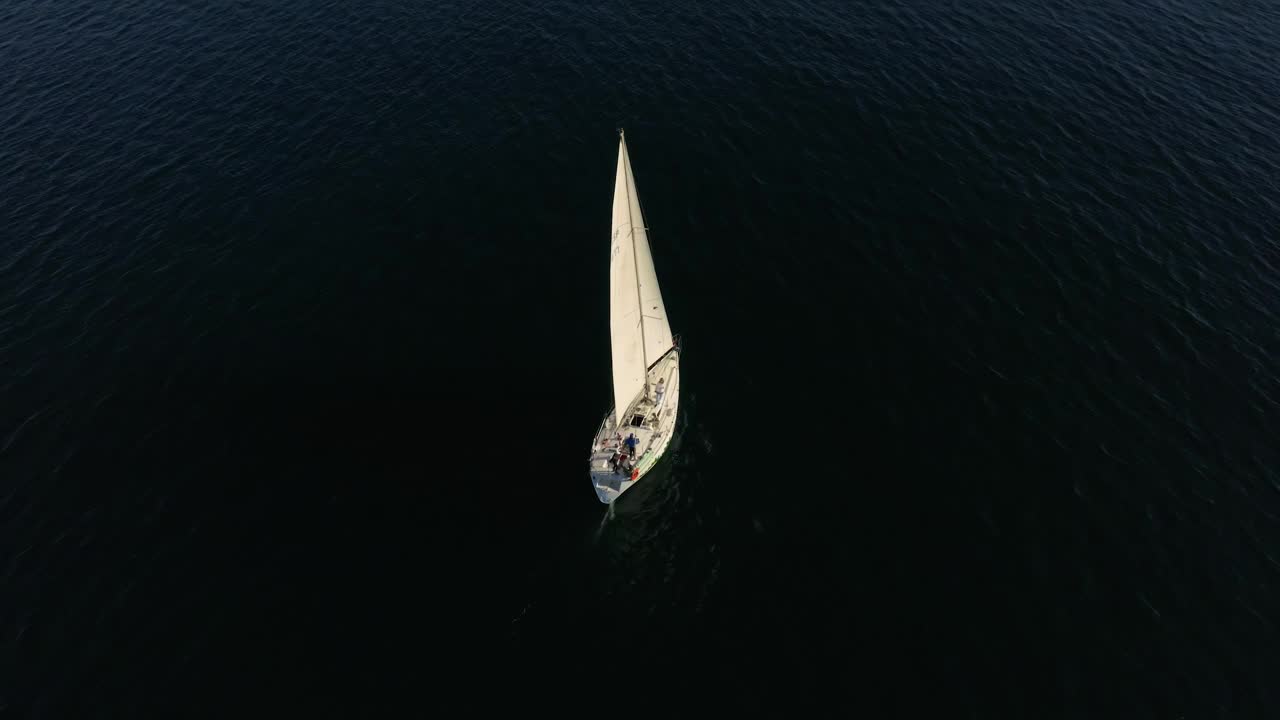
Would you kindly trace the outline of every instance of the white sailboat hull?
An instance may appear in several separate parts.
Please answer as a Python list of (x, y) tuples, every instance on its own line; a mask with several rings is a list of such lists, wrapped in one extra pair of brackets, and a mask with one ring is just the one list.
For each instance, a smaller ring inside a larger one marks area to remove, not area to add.
[[(656, 391), (652, 391), (648, 400), (640, 393), (628, 406), (623, 423), (617, 424), (616, 408), (604, 419), (593, 443), (590, 459), (590, 474), (597, 496), (602, 503), (611, 503), (642, 480), (663, 458), (675, 435), (677, 427), (680, 389), (679, 349), (673, 348), (647, 371), (650, 387), (656, 388), (660, 379), (664, 388), (661, 400), (655, 400)], [(627, 451), (623, 441), (630, 435), (635, 435), (638, 441), (631, 473), (618, 469), (609, 462), (617, 453)]]

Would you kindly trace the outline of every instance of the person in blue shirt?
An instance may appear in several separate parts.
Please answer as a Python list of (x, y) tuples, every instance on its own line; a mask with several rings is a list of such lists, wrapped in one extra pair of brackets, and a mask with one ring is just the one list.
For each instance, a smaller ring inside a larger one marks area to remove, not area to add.
[(638, 440), (633, 433), (629, 433), (628, 437), (624, 442), (633, 457), (635, 456), (636, 447), (638, 443)]

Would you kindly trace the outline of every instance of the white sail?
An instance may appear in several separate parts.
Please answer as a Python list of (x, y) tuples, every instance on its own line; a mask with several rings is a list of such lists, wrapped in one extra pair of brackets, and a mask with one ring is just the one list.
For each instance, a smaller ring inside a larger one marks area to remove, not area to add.
[(646, 369), (672, 347), (672, 338), (650, 250), (624, 136), (620, 142), (613, 203), (610, 272), (610, 313), (613, 380), (617, 424), (625, 421), (624, 412), (644, 388)]

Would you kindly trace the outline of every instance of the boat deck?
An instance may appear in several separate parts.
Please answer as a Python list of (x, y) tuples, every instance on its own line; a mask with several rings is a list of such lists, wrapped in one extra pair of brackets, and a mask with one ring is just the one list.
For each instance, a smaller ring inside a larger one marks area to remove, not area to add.
[[(627, 421), (618, 427), (613, 410), (604, 420), (592, 446), (590, 469), (593, 483), (601, 502), (611, 502), (641, 479), (662, 455), (674, 434), (679, 396), (679, 350), (668, 353), (649, 370), (650, 397), (636, 397), (627, 413)], [(612, 468), (609, 461), (615, 454), (626, 450), (623, 442), (631, 433), (637, 438), (636, 455), (638, 459), (632, 462), (633, 471), (629, 473)], [(655, 397), (659, 379), (665, 389), (660, 399)]]

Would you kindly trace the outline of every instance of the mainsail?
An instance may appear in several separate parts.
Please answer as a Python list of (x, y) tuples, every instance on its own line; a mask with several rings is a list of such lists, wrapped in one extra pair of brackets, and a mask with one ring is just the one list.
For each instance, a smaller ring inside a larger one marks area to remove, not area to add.
[(624, 135), (620, 141), (613, 205), (610, 265), (610, 309), (613, 386), (617, 424), (625, 422), (624, 414), (635, 399), (645, 388), (647, 369), (672, 347), (672, 337), (652, 258)]

